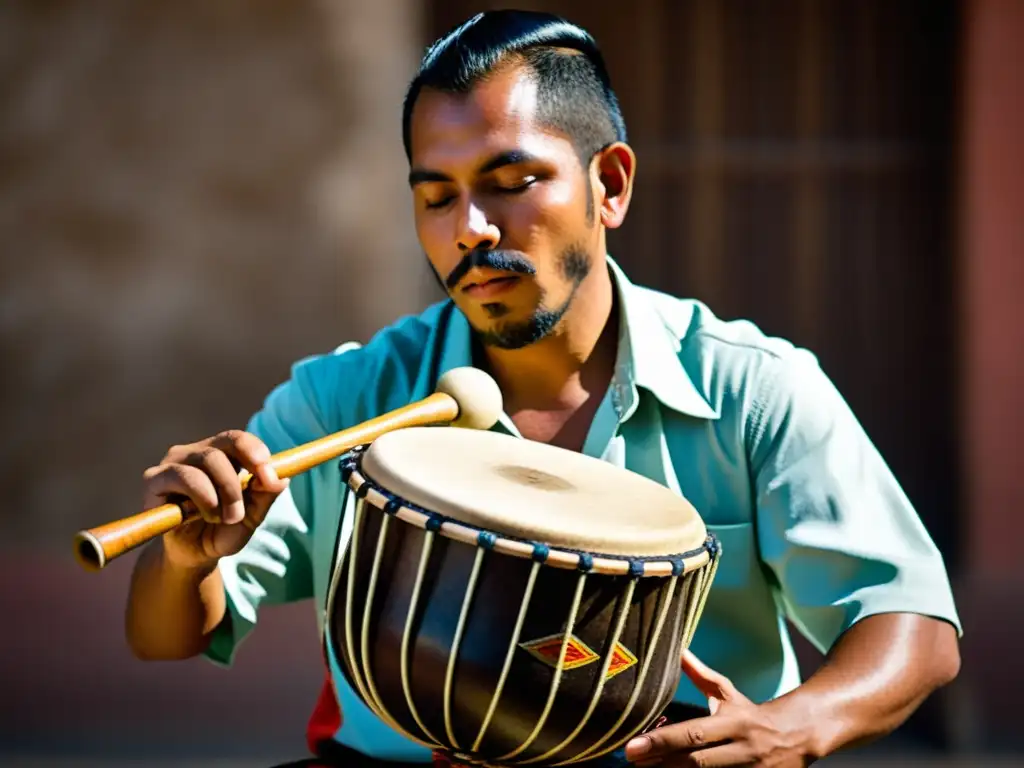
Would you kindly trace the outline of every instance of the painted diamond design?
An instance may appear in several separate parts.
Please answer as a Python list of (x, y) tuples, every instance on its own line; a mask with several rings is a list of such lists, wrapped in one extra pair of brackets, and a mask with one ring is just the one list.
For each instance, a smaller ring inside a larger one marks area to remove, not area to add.
[[(553, 668), (558, 668), (558, 661), (559, 653), (565, 635), (557, 634), (520, 644), (521, 647), (542, 662)], [(579, 639), (574, 636), (570, 636), (562, 660), (562, 669), (569, 670), (584, 666), (599, 659), (599, 655)]]
[(615, 676), (638, 663), (637, 658), (624, 646), (620, 643), (617, 643), (614, 649), (612, 657), (605, 679), (609, 679)]

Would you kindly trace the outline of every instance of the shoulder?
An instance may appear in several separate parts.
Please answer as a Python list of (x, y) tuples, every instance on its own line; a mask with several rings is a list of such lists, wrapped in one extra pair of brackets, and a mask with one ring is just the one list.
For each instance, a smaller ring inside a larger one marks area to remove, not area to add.
[(642, 296), (655, 310), (677, 342), (679, 359), (694, 385), (727, 423), (735, 425), (752, 444), (765, 434), (788, 428), (815, 431), (823, 429), (846, 404), (813, 352), (789, 339), (769, 333), (750, 319), (728, 319), (720, 317), (706, 304), (698, 300), (677, 297), (642, 287)]
[(315, 422), (321, 433), (327, 434), (405, 404), (414, 393), (425, 365), (429, 365), (432, 351), (442, 337), (452, 311), (450, 302), (441, 302), (430, 306), (418, 314), (405, 316), (378, 331), (366, 342), (346, 341), (328, 352), (307, 356), (292, 364), (289, 377), (270, 393), (264, 409), (273, 409), (292, 418)]
[(767, 333), (757, 323), (745, 318), (729, 319), (721, 317), (705, 303), (695, 299), (678, 297), (648, 288), (639, 287), (640, 296), (650, 304), (678, 342), (680, 361), (687, 367), (699, 372), (699, 380), (733, 389), (748, 389), (765, 374), (778, 375), (783, 372), (805, 373), (808, 367), (820, 369), (818, 358), (813, 352), (784, 337)]
[(755, 323), (745, 319), (725, 320), (717, 317), (705, 304), (691, 301), (693, 310), (687, 335), (683, 339), (683, 347), (701, 362), (718, 402), (738, 415), (745, 441), (755, 458), (763, 451), (774, 448), (783, 440), (807, 449), (828, 439), (863, 437), (857, 418), (814, 352), (786, 338), (768, 334)]

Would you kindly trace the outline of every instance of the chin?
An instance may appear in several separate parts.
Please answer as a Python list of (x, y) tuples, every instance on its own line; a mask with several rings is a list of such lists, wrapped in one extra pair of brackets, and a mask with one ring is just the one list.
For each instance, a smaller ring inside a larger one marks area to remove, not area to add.
[(481, 342), (486, 346), (507, 350), (515, 350), (524, 348), (543, 340), (552, 333), (558, 322), (557, 314), (543, 312), (537, 312), (521, 319), (505, 318), (497, 322), (489, 322), (474, 328)]
[(534, 313), (536, 308), (519, 306), (503, 301), (478, 302), (474, 301), (465, 303), (460, 307), (475, 329), (481, 332), (495, 332), (500, 331), (500, 326), (511, 324), (515, 325), (528, 322)]

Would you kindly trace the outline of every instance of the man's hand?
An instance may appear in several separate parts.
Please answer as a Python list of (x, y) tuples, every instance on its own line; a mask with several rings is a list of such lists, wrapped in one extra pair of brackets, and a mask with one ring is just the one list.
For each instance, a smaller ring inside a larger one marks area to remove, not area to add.
[[(162, 540), (165, 556), (181, 569), (210, 569), (220, 558), (240, 551), (263, 520), (276, 497), (286, 489), (289, 481), (279, 479), (269, 463), (271, 453), (265, 444), (254, 435), (238, 430), (230, 430), (195, 443), (171, 447), (159, 465), (150, 468), (144, 472), (144, 509), (165, 503), (170, 499), (183, 497), (192, 501), (200, 513), (199, 517), (165, 534)], [(243, 493), (238, 474), (240, 468), (245, 468), (255, 476), (249, 488)]]
[(809, 749), (808, 723), (792, 723), (773, 710), (771, 704), (757, 705), (739, 692), (728, 678), (709, 668), (687, 650), (682, 654), (681, 665), (686, 675), (707, 698), (710, 716), (658, 728), (632, 740), (626, 747), (626, 759), (639, 766), (663, 766), (667, 768), (741, 766), (771, 766), (775, 768), (801, 768), (814, 762)]
[[(127, 642), (138, 659), (181, 659), (193, 657), (207, 649), (212, 634), (226, 616), (226, 600), (223, 583), (217, 566), (220, 559), (241, 550), (265, 517), (274, 499), (288, 487), (288, 479), (281, 480), (270, 465), (271, 451), (257, 436), (235, 429), (195, 443), (172, 447), (159, 465), (144, 471), (144, 509), (175, 500), (190, 499), (201, 515), (167, 533), (143, 549), (133, 570), (125, 619)], [(238, 469), (246, 468), (254, 477), (243, 493)]]

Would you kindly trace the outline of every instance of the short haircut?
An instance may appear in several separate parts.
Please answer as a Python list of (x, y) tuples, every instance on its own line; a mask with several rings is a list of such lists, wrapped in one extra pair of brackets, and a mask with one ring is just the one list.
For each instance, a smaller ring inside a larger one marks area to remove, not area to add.
[(477, 14), (439, 39), (428, 48), (406, 95), (403, 111), (403, 141), (407, 158), (411, 158), (410, 121), (417, 97), (423, 88), (458, 94), (468, 93), (474, 86), (506, 65), (519, 63), (529, 70), (538, 88), (538, 120), (544, 125), (564, 133), (573, 144), (584, 168), (598, 151), (617, 141), (626, 141), (625, 124), (601, 52), (592, 36), (579, 27), (553, 14), (510, 10), (501, 10)]

